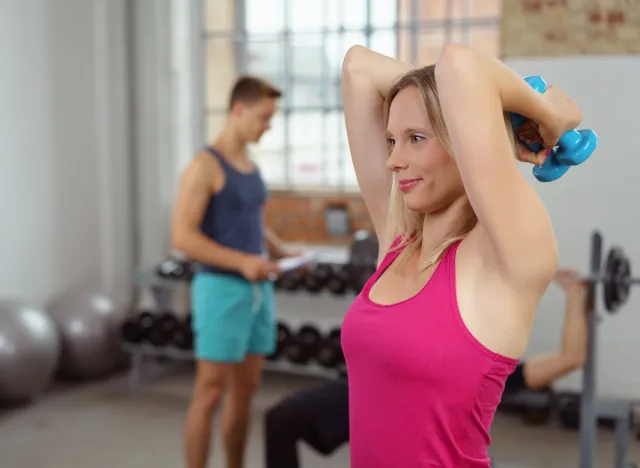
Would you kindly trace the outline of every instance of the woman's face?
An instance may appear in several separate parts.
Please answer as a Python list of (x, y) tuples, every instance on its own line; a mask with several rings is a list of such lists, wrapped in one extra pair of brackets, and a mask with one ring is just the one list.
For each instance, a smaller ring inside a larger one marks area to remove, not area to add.
[(394, 172), (407, 207), (415, 212), (426, 213), (438, 212), (445, 209), (464, 193), (464, 189), (461, 178), (453, 157), (449, 155), (436, 136), (421, 99), (419, 90), (412, 86), (401, 90), (391, 103), (387, 127), (387, 136), (390, 154), (386, 166)]

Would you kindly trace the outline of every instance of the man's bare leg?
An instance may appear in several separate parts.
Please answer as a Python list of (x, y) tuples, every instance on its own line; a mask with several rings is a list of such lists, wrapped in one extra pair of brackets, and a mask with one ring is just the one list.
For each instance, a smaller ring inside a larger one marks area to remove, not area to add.
[(250, 426), (251, 406), (252, 400), (260, 382), (264, 357), (257, 355), (248, 355), (244, 362), (234, 365), (229, 382), (229, 386), (222, 412), (222, 429), (227, 458), (227, 468), (243, 468), (245, 450), (248, 431)]
[(230, 379), (233, 364), (222, 364), (199, 360), (197, 364), (194, 390), (187, 414), (185, 433), (186, 458), (187, 468), (206, 468), (210, 452), (212, 432), (212, 419)]
[(526, 361), (523, 369), (525, 381), (529, 389), (536, 389), (547, 387), (556, 380), (582, 367), (586, 359), (587, 347), (587, 336), (588, 328), (586, 311), (587, 299), (587, 287), (579, 281), (577, 274), (569, 270), (560, 270), (556, 276), (556, 282), (564, 289), (566, 296), (566, 307), (564, 323), (562, 333), (562, 343), (559, 351), (552, 354), (536, 356)]

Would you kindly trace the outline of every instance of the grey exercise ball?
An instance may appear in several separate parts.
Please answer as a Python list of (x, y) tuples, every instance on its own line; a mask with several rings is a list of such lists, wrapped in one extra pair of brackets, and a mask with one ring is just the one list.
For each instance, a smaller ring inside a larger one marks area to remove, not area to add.
[(53, 379), (61, 352), (60, 338), (55, 325), (46, 312), (38, 308), (15, 301), (0, 301), (0, 400), (9, 401), (29, 400), (34, 398), (44, 391)]
[(58, 375), (64, 378), (75, 379), (88, 379), (106, 376), (116, 370), (122, 363), (123, 355), (120, 345), (120, 324), (123, 319), (123, 309), (117, 306), (113, 300), (106, 295), (99, 293), (80, 292), (67, 294), (50, 305), (49, 312), (57, 326), (62, 338), (62, 353), (58, 370)]

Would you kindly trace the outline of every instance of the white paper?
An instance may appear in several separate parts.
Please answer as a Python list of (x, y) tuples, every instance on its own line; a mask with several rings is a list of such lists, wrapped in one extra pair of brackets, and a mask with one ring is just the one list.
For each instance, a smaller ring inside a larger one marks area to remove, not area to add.
[(302, 267), (306, 265), (314, 260), (315, 255), (311, 254), (305, 254), (305, 255), (294, 257), (288, 257), (277, 261), (277, 265), (279, 270), (284, 273), (295, 270)]

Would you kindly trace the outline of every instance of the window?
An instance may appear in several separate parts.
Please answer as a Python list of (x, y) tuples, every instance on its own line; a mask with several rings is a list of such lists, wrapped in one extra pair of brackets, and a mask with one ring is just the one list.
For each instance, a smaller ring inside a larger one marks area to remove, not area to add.
[(335, 189), (357, 189), (357, 184), (349, 154), (341, 107), (340, 68), (345, 53), (351, 45), (360, 44), (412, 63), (433, 63), (444, 45), (449, 42), (467, 43), (492, 55), (499, 55), (500, 0), (240, 0), (207, 0), (206, 62), (207, 80), (207, 129), (209, 138), (213, 138), (223, 125), (227, 94), (236, 75), (244, 73), (251, 73), (269, 80), (280, 87), (284, 93), (279, 112), (272, 122), (272, 128), (252, 151), (268, 183), (273, 187), (304, 189), (318, 187), (331, 187)]

